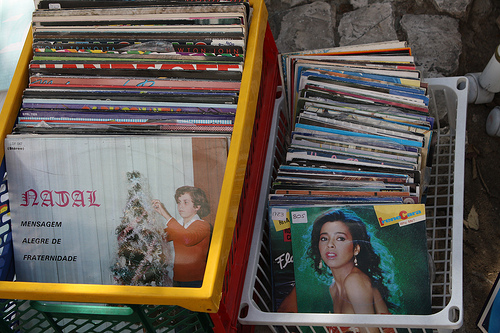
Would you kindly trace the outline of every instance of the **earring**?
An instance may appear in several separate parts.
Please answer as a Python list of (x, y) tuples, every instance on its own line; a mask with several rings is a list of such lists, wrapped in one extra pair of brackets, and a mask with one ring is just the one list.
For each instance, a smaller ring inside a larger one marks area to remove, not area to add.
[(357, 258), (358, 257), (354, 256), (354, 266), (358, 267), (356, 266), (358, 266)]
[(323, 262), (321, 259), (318, 266), (319, 269), (322, 269), (323, 267)]

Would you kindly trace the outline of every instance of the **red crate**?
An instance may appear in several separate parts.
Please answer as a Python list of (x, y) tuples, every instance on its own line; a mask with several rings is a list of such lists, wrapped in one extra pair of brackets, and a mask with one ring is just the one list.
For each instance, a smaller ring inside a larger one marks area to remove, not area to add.
[(245, 277), (247, 262), (251, 244), (263, 173), (272, 120), (277, 89), (280, 79), (278, 63), (278, 51), (268, 23), (266, 30), (263, 52), (262, 74), (254, 125), (245, 178), (231, 248), (225, 273), (221, 302), (218, 312), (210, 314), (214, 327), (214, 332), (241, 332), (238, 322), (238, 317), (243, 284)]

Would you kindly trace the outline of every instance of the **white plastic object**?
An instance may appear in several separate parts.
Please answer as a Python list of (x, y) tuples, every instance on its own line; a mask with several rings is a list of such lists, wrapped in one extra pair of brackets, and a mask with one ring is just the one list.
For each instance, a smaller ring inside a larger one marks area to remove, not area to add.
[(488, 135), (493, 136), (500, 136), (500, 107), (498, 106), (497, 106), (491, 110), (488, 116), (486, 123), (486, 131)]
[(479, 83), (483, 88), (492, 93), (496, 93), (500, 92), (500, 45), (498, 45), (495, 52), (479, 77)]
[(479, 78), (482, 73), (468, 73), (464, 76), (469, 80), (468, 99), (468, 104), (483, 104), (491, 102), (493, 99), (495, 94), (491, 92), (484, 89), (479, 83)]
[[(271, 311), (271, 301), (272, 289), (266, 221), (266, 199), (273, 172), (273, 161), (277, 162), (281, 151), (279, 142), (269, 141), (268, 152), (254, 230), (240, 306), (239, 322), (244, 325), (265, 325), (273, 332), (291, 332), (300, 331), (303, 326), (310, 328), (312, 332), (323, 332), (342, 327), (363, 327), (396, 328), (406, 332), (418, 328), (428, 328), (436, 330), (440, 333), (449, 333), (462, 326), (464, 313), (463, 306), (463, 218), (465, 151), (465, 131), (467, 107), (468, 81), (466, 77), (451, 77), (426, 79), (428, 83), (433, 111), (446, 110), (448, 122), (442, 126), (436, 117), (436, 129), (433, 134), (437, 141), (426, 205), (429, 252), (435, 266), (435, 276), (431, 285), (432, 291), (433, 315), (368, 315), (305, 313), (279, 313)], [(273, 126), (279, 127), (281, 131), (286, 132), (279, 120), (285, 117), (274, 117)], [(285, 112), (281, 107), (276, 113)], [(272, 139), (277, 131), (272, 130)]]

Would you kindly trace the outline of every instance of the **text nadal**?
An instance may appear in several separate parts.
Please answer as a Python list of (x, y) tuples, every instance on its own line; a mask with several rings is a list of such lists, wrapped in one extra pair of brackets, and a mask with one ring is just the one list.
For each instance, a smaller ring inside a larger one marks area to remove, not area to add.
[(97, 203), (96, 191), (89, 191), (75, 190), (71, 192), (65, 191), (44, 190), (39, 193), (35, 190), (31, 189), (21, 194), (21, 202), (20, 206), (29, 206), (54, 207), (56, 206), (61, 207), (98, 207), (101, 205)]

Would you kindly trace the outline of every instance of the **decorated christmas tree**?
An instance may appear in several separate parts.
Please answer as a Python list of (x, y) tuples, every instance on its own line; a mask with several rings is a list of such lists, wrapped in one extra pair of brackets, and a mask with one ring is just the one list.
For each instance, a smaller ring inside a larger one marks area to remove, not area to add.
[(127, 285), (154, 286), (172, 286), (173, 268), (173, 246), (165, 241), (163, 227), (156, 218), (152, 208), (150, 196), (139, 171), (127, 172), (127, 178), (129, 183), (128, 200), (120, 223), (116, 229), (118, 243), (117, 260), (111, 268), (114, 279), (118, 284)]

